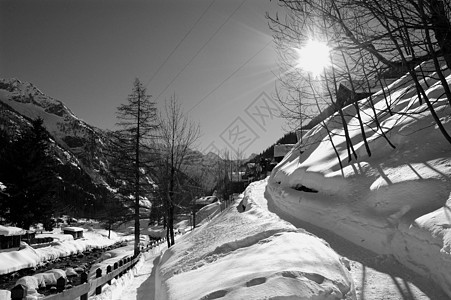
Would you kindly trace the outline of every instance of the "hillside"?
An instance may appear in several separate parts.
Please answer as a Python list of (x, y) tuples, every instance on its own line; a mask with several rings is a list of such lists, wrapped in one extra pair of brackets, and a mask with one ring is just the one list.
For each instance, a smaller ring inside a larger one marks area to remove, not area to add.
[[(84, 216), (90, 216), (94, 213), (102, 214), (106, 200), (114, 198), (113, 193), (118, 187), (118, 183), (112, 172), (113, 159), (111, 155), (111, 143), (110, 132), (92, 126), (79, 118), (61, 101), (44, 94), (32, 84), (15, 79), (0, 79), (0, 128), (6, 131), (12, 137), (22, 132), (31, 126), (31, 121), (39, 117), (52, 139), (52, 153), (60, 174), (65, 174), (66, 185), (71, 187), (69, 192), (66, 188), (65, 193), (60, 195), (63, 202), (67, 200), (68, 213)], [(190, 150), (182, 170), (200, 182), (204, 190), (213, 191), (216, 185), (217, 165), (222, 159), (213, 153), (205, 155), (198, 151)]]
[(80, 216), (91, 217), (101, 214), (105, 208), (105, 200), (113, 198), (115, 179), (111, 174), (110, 165), (111, 159), (108, 155), (108, 146), (110, 142), (107, 133), (88, 124), (76, 116), (60, 101), (44, 94), (40, 90), (30, 83), (22, 82), (16, 79), (0, 79), (0, 127), (12, 138), (20, 134), (31, 126), (31, 121), (41, 117), (43, 125), (50, 135), (51, 139), (51, 152), (61, 186), (58, 190), (58, 194), (61, 204), (56, 212)]
[[(39, 117), (44, 120), (44, 126), (58, 144), (64, 149), (71, 152), (79, 160), (79, 164), (95, 181), (102, 182), (107, 172), (105, 167), (106, 163), (106, 159), (104, 153), (107, 140), (106, 134), (101, 130), (91, 126), (76, 116), (60, 101), (44, 94), (36, 87), (30, 83), (22, 82), (16, 79), (0, 79), (0, 103), (4, 104), (2, 111), (8, 110), (13, 112), (25, 119), (31, 120)], [(15, 124), (19, 125), (20, 121)]]
[[(376, 126), (368, 99), (361, 101), (364, 129), (371, 151), (371, 155), (366, 151), (354, 106), (348, 106), (343, 109), (357, 156), (348, 161), (346, 142), (341, 123), (337, 114), (325, 120), (333, 138), (334, 145), (340, 157), (341, 165), (337, 158), (324, 126), (316, 126), (304, 136), (302, 146), (299, 142), (294, 148), (272, 172), (266, 189), (278, 210), (289, 218), (301, 220), (331, 231), (356, 244), (379, 254), (392, 257), (421, 275), (431, 277), (451, 298), (451, 255), (451, 220), (449, 216), (451, 201), (451, 146), (438, 129), (425, 102), (419, 103), (413, 82), (407, 74), (389, 86), (385, 93), (391, 95), (392, 114), (387, 113), (385, 100), (381, 91), (373, 95), (372, 99), (382, 127), (395, 148), (390, 147)], [(431, 72), (421, 82), (447, 132), (451, 132), (451, 110), (441, 85)], [(423, 63), (423, 70), (428, 70), (428, 63)], [(451, 83), (451, 77), (448, 72), (447, 82)], [(300, 147), (305, 151), (300, 154)]]

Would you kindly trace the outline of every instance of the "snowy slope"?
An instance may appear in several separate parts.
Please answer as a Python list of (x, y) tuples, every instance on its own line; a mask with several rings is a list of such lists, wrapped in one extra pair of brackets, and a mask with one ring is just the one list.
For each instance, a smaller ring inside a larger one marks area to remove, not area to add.
[(86, 172), (97, 183), (104, 182), (103, 176), (107, 176), (108, 171), (105, 167), (107, 165), (107, 160), (104, 156), (104, 145), (108, 142), (104, 132), (88, 124), (76, 116), (60, 101), (44, 94), (31, 83), (22, 82), (17, 79), (0, 79), (0, 105), (4, 104), (0, 118), (0, 122), (8, 122), (8, 115), (15, 114), (23, 118), (21, 121), (18, 117), (15, 126), (26, 126), (27, 120), (35, 119), (39, 117), (43, 119), (43, 124), (52, 137), (62, 148), (76, 156), (78, 161), (76, 164)]
[(254, 193), (263, 194), (264, 184), (259, 188), (248, 188), (242, 202), (247, 207), (243, 212), (241, 204), (236, 203), (204, 225), (181, 238), (179, 242), (164, 253), (156, 270), (156, 289), (155, 299), (249, 299), (280, 299), (285, 297), (291, 299), (354, 299), (353, 283), (349, 273), (345, 266), (345, 261), (339, 256), (322, 240), (281, 220), (277, 216), (253, 203)]
[[(0, 79), (0, 100), (8, 105), (21, 114), (35, 120), (38, 116), (44, 119), (46, 128), (55, 138), (63, 140), (67, 134), (74, 136), (92, 134), (94, 129), (76, 116), (60, 101), (43, 94), (40, 90), (30, 83), (22, 82), (16, 79)], [(63, 127), (68, 127), (67, 129)]]
[[(376, 111), (389, 140), (397, 147), (392, 149), (381, 135), (373, 119), (374, 115), (367, 100), (361, 101), (366, 134), (370, 144), (371, 156), (365, 150), (354, 107), (348, 106), (344, 111), (358, 158), (348, 162), (343, 128), (337, 114), (325, 121), (332, 130), (333, 141), (341, 157), (342, 167), (338, 162), (326, 131), (321, 125), (316, 126), (303, 137), (303, 145), (298, 144), (273, 171), (267, 186), (267, 191), (278, 208), (293, 217), (330, 230), (354, 243), (381, 254), (392, 255), (406, 266), (423, 275), (432, 277), (451, 298), (451, 146), (443, 137), (434, 122), (425, 104), (420, 105), (410, 76), (405, 76), (389, 86), (392, 106), (393, 115), (388, 114), (382, 91), (373, 95)], [(448, 133), (451, 133), (451, 111), (448, 101), (443, 94), (443, 89), (431, 73), (422, 83)], [(305, 187), (318, 192), (306, 192)], [(446, 80), (451, 83), (451, 75)], [(304, 152), (300, 155), (301, 148)]]

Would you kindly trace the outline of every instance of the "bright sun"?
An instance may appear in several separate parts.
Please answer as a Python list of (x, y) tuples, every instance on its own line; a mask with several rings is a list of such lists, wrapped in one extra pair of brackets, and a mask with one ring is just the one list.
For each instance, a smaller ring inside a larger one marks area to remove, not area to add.
[(312, 73), (313, 76), (319, 76), (323, 70), (323, 69), (331, 65), (330, 58), (330, 48), (325, 43), (318, 41), (313, 40), (309, 40), (303, 47), (299, 49), (297, 48), (295, 49), (298, 55), (297, 63), (297, 67), (305, 71)]

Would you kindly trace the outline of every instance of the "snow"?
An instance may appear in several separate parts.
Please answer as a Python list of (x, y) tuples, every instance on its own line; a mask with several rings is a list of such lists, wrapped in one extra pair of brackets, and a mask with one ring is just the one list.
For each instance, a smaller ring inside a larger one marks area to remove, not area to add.
[[(122, 240), (130, 240), (132, 237), (117, 237), (114, 239), (109, 239), (103, 235), (98, 233), (95, 231), (86, 231), (84, 234), (84, 238), (73, 240), (70, 235), (56, 234), (55, 233), (56, 241), (45, 247), (35, 249), (24, 243), (25, 246), (16, 251), (0, 252), (0, 275), (14, 272), (26, 268), (33, 268), (44, 262), (58, 258), (67, 256), (79, 253), (91, 248), (104, 248)], [(46, 234), (42, 236), (48, 236), (53, 237), (53, 234)]]
[(205, 205), (213, 203), (213, 202), (218, 201), (218, 198), (215, 196), (206, 196), (195, 200), (195, 202), (196, 204)]
[[(5, 83), (10, 84), (14, 87), (14, 91), (9, 92), (5, 90), (0, 91), (0, 100), (8, 105), (21, 114), (33, 119), (40, 117), (45, 120), (45, 125), (48, 131), (60, 139), (62, 136), (58, 125), (65, 120), (71, 120), (82, 128), (89, 130), (84, 122), (77, 117), (60, 101), (45, 95), (33, 85), (30, 83), (22, 82), (14, 78), (12, 79), (1, 79), (0, 81)], [(56, 108), (60, 109), (59, 115), (51, 110)]]
[(354, 290), (351, 276), (346, 267), (346, 262), (322, 240), (284, 221), (253, 202), (255, 197), (254, 193), (263, 194), (265, 184), (248, 189), (243, 201), (246, 207), (245, 212), (237, 202), (191, 233), (183, 236), (177, 243), (163, 254), (155, 271), (156, 283), (155, 299), (214, 299), (222, 297), (229, 299), (275, 299), (279, 297), (297, 297), (301, 299), (354, 299)]
[(164, 226), (155, 226), (153, 227), (149, 227), (146, 232), (150, 237), (158, 239), (163, 238), (166, 236), (166, 230), (162, 227)]
[(12, 226), (8, 226), (0, 225), (0, 235), (5, 236), (24, 235), (28, 232), (27, 231), (21, 228), (16, 227)]
[(71, 226), (67, 226), (61, 229), (64, 231), (77, 232), (83, 232), (84, 230), (84, 229), (80, 227)]
[(196, 212), (196, 226), (204, 223), (207, 222), (213, 217), (220, 212), (221, 207), (221, 203), (219, 202), (214, 202), (203, 207)]
[[(333, 142), (340, 156), (340, 164), (324, 127), (318, 125), (303, 136), (302, 145), (298, 143), (273, 170), (268, 179), (251, 184), (241, 198), (221, 212), (219, 203), (209, 204), (198, 212), (199, 227), (192, 232), (182, 236), (173, 247), (160, 254), (161, 248), (145, 255), (131, 273), (103, 289), (104, 293), (97, 299), (167, 299), (174, 300), (205, 299), (391, 299), (450, 299), (451, 293), (451, 146), (441, 135), (425, 104), (419, 104), (414, 87), (407, 75), (390, 85), (389, 92), (395, 115), (386, 113), (382, 91), (372, 97), (382, 127), (388, 138), (397, 148), (391, 148), (374, 122), (372, 109), (366, 99), (358, 103), (363, 109), (364, 128), (371, 150), (371, 156), (366, 152), (354, 107), (349, 106), (344, 109), (350, 133), (358, 158), (348, 161), (343, 129), (335, 115), (326, 120), (333, 137)], [(37, 249), (25, 247), (19, 251), (0, 253), (0, 271), (9, 272), (59, 256), (56, 246)], [(422, 81), (442, 123), (447, 131), (451, 134), (451, 109), (440, 86), (432, 76)], [(61, 253), (74, 253), (87, 245), (82, 242), (95, 232), (85, 232), (85, 239), (60, 242)], [(104, 236), (98, 235), (88, 246), (106, 244)], [(110, 259), (128, 255), (126, 250), (122, 253), (112, 253)], [(447, 296), (440, 291), (432, 283), (438, 284)], [(131, 287), (132, 292), (127, 293), (126, 287)], [(310, 233), (321, 235), (325, 240)]]
[[(325, 121), (332, 130), (333, 141), (340, 155), (342, 166), (338, 162), (325, 129), (318, 125), (303, 136), (303, 145), (297, 144), (274, 169), (268, 181), (266, 192), (278, 209), (289, 216), (329, 230), (358, 245), (382, 255), (390, 255), (409, 268), (435, 281), (451, 298), (451, 232), (451, 146), (442, 135), (435, 124), (425, 104), (419, 105), (412, 83), (406, 75), (390, 86), (391, 100), (398, 114), (391, 115), (384, 112), (385, 101), (380, 91), (372, 96), (381, 125), (396, 149), (390, 147), (372, 120), (373, 113), (366, 99), (359, 103), (365, 109), (362, 114), (372, 156), (366, 153), (356, 117), (348, 118), (348, 125), (358, 158), (348, 162), (346, 150), (346, 141), (342, 132), (337, 114)], [(425, 87), (447, 132), (451, 133), (451, 110), (440, 85), (428, 78), (429, 88)], [(344, 109), (344, 115), (355, 115), (355, 107), (349, 106)], [(300, 190), (301, 185), (317, 191), (313, 193)], [(451, 83), (451, 75), (446, 80)], [(304, 152), (300, 154), (301, 146)]]

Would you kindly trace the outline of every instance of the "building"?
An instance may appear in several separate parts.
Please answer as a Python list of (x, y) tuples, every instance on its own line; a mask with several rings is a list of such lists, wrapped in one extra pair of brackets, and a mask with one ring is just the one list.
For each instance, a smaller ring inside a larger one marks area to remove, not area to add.
[(6, 226), (0, 225), (0, 249), (6, 249), (19, 247), (22, 240), (28, 242), (26, 243), (31, 244), (35, 237), (35, 231), (28, 231), (21, 228), (10, 226)]
[(280, 162), (285, 156), (287, 154), (291, 151), (295, 144), (277, 144), (275, 145), (274, 146), (274, 158), (276, 162)]
[(62, 230), (64, 234), (69, 234), (73, 236), (74, 240), (81, 238), (83, 238), (83, 228), (77, 227), (63, 227)]

